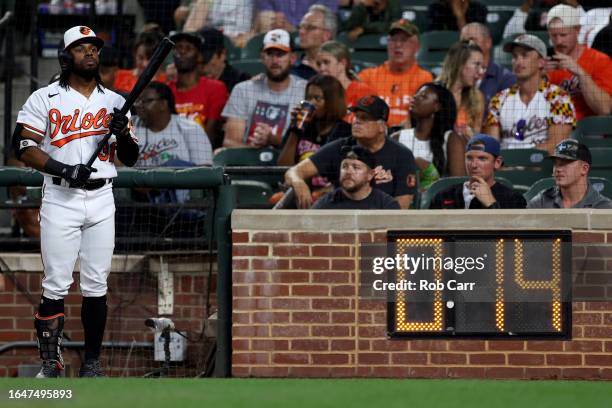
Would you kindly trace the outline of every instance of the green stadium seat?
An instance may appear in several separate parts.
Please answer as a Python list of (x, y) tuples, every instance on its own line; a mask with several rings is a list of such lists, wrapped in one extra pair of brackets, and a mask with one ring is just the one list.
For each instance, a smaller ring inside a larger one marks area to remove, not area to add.
[(402, 5), (402, 18), (406, 19), (416, 25), (419, 29), (420, 33), (423, 33), (427, 31), (427, 7), (410, 4), (405, 4), (407, 5)]
[(578, 121), (576, 128), (573, 133), (572, 137), (588, 146), (589, 148), (600, 147), (612, 147), (612, 116), (592, 116), (590, 117), (586, 117)]
[[(544, 190), (554, 186), (555, 184), (554, 178), (551, 177), (540, 180), (534, 183), (523, 195), (528, 202), (532, 199), (539, 193)], [(612, 198), (612, 183), (609, 179), (598, 177), (589, 177), (589, 181), (598, 192), (603, 195), (607, 197)]]
[(352, 58), (362, 61), (374, 66), (381, 65), (387, 60), (388, 56), (387, 51), (373, 51), (361, 50), (357, 50), (352, 53)]
[(236, 47), (228, 37), (224, 35), (224, 47), (225, 45), (227, 59), (230, 63), (241, 59), (242, 49)]
[(403, 7), (423, 7), (427, 8), (432, 1), (433, 0), (400, 0), (400, 5)]
[(596, 177), (602, 177), (612, 182), (612, 147), (603, 147), (589, 148), (592, 156), (592, 164), (589, 172), (589, 176)]
[(459, 40), (459, 36), (457, 32), (453, 31), (429, 31), (420, 35), (420, 48), (416, 56), (418, 64), (423, 68), (431, 70), (435, 68), (440, 67), (450, 47)]
[(537, 149), (505, 149), (501, 151), (501, 155), (504, 159), (504, 166), (498, 171), (498, 175), (509, 180), (515, 189), (521, 191), (527, 191), (533, 183), (542, 178), (550, 177), (552, 173), (552, 161), (544, 159), (549, 155), (546, 151)]
[[(464, 176), (457, 177), (445, 177), (438, 180), (431, 185), (425, 192), (420, 195), (420, 209), (428, 209), (435, 195), (444, 190), (456, 184), (462, 183), (466, 181), (470, 177)], [(511, 182), (505, 178), (496, 176), (495, 178), (497, 182), (499, 182), (508, 187), (512, 188), (513, 186)]]
[(275, 149), (235, 148), (226, 148), (213, 157), (213, 165), (222, 167), (231, 166), (264, 166), (275, 165), (279, 152)]
[(247, 73), (252, 76), (265, 72), (265, 68), (260, 58), (255, 59), (244, 59), (234, 61), (230, 64), (239, 71)]
[(272, 208), (272, 204), (268, 202), (273, 193), (272, 187), (266, 183), (250, 180), (232, 180), (231, 186), (235, 189), (237, 200), (237, 208)]
[(482, 2), (482, 4), (485, 4), (490, 10), (491, 8), (495, 9), (499, 7), (516, 8), (520, 7), (524, 2), (524, 0), (487, 0)]
[(512, 16), (514, 12), (513, 10), (496, 10), (494, 11), (489, 11), (486, 17), (486, 22), (489, 29), (491, 33), (493, 44), (498, 44), (502, 41), (504, 28)]
[(359, 37), (354, 41), (350, 41), (347, 37), (347, 33), (341, 33), (337, 38), (338, 41), (343, 43), (352, 49), (357, 50), (382, 50), (386, 52), (388, 36), (385, 34), (366, 34)]

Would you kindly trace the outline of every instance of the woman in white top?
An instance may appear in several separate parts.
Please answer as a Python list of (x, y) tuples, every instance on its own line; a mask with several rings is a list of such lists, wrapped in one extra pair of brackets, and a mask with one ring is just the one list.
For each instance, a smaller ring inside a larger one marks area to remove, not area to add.
[[(439, 82), (431, 82), (422, 85), (415, 94), (410, 109), (412, 128), (402, 130), (393, 135), (398, 141), (410, 149), (414, 155), (419, 172), (419, 178), (421, 190), (426, 190), (436, 180), (449, 173), (451, 157), (447, 156), (447, 145), (449, 138), (457, 137), (452, 130), (456, 119), (457, 112), (455, 100), (451, 92)], [(457, 161), (457, 158), (452, 157), (453, 162)], [(461, 157), (461, 165), (464, 159)]]

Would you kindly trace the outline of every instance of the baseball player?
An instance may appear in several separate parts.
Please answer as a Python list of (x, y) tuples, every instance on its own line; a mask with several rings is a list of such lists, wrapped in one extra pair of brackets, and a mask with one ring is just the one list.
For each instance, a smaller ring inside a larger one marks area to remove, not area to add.
[[(118, 112), (124, 101), (123, 97), (104, 87), (99, 75), (99, 52), (104, 43), (89, 27), (77, 26), (66, 31), (58, 53), (61, 69), (60, 80), (32, 93), (19, 113), (12, 143), (17, 157), (31, 167), (44, 173), (43, 196), (40, 212), (41, 250), (44, 273), (42, 284), (43, 291), (38, 312), (35, 316), (35, 324), (42, 366), (37, 378), (58, 377), (64, 367), (60, 349), (64, 323), (64, 299), (73, 281), (72, 276), (77, 256), (80, 260), (80, 287), (83, 297), (81, 313), (85, 342), (85, 357), (79, 371), (81, 377), (104, 377), (99, 358), (106, 322), (107, 308), (106, 301), (107, 283), (114, 246), (114, 220), (115, 208), (112, 187), (112, 178), (117, 176), (114, 161), (116, 156), (124, 165), (133, 166), (137, 159), (139, 151), (136, 138), (129, 129), (129, 117)], [(90, 168), (85, 164), (94, 152), (98, 142), (108, 132), (114, 134)]]

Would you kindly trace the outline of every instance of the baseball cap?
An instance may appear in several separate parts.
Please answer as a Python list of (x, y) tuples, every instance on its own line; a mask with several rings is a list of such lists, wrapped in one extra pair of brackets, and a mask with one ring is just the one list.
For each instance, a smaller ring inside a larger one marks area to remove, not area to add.
[(178, 32), (170, 36), (170, 40), (175, 43), (182, 40), (186, 40), (194, 45), (201, 51), (203, 40), (201, 36), (197, 33), (193, 32)]
[(351, 112), (361, 111), (369, 114), (377, 120), (383, 120), (387, 122), (389, 114), (389, 108), (386, 102), (379, 97), (374, 95), (373, 95), (363, 97), (358, 101), (356, 105), (349, 108)]
[(485, 134), (479, 133), (472, 137), (468, 142), (465, 149), (466, 152), (471, 151), (483, 151), (487, 153), (491, 154), (495, 157), (500, 155), (500, 142), (491, 136)]
[(391, 35), (397, 31), (402, 31), (411, 36), (415, 35), (419, 35), (419, 30), (417, 26), (408, 20), (403, 18), (396, 21), (391, 25), (388, 33)]
[(87, 26), (76, 26), (67, 30), (64, 34), (63, 38), (64, 50), (66, 50), (70, 47), (79, 43), (90, 42), (94, 44), (98, 49), (102, 48), (104, 44), (104, 40), (101, 38), (96, 36), (95, 32)]
[(515, 46), (519, 46), (534, 50), (538, 53), (541, 57), (546, 58), (547, 54), (547, 49), (545, 43), (541, 39), (536, 36), (529, 34), (521, 34), (512, 41), (505, 44), (503, 50), (511, 53)]
[(341, 153), (342, 159), (355, 159), (365, 163), (368, 167), (372, 169), (376, 167), (376, 163), (374, 155), (364, 147), (359, 145), (344, 145), (341, 149)]
[[(581, 19), (580, 10), (577, 8), (562, 4), (559, 4), (550, 9), (547, 15), (547, 27), (551, 25), (551, 21), (555, 19), (559, 19), (561, 23), (560, 26), (566, 27), (579, 26), (581, 25)], [(553, 23), (556, 27), (559, 23)]]
[(203, 56), (203, 61), (205, 64), (209, 62), (214, 54), (219, 51), (225, 49), (224, 37), (222, 32), (214, 28), (205, 28), (199, 32), (202, 40), (202, 46), (201, 48)]
[(547, 157), (551, 159), (558, 158), (574, 161), (579, 160), (586, 161), (590, 166), (592, 163), (592, 159), (590, 151), (586, 145), (575, 140), (571, 139), (565, 139), (556, 145), (553, 154)]
[(289, 33), (287, 31), (280, 29), (276, 29), (270, 31), (265, 34), (263, 41), (263, 50), (271, 49), (275, 48), (287, 52), (291, 52), (291, 41)]

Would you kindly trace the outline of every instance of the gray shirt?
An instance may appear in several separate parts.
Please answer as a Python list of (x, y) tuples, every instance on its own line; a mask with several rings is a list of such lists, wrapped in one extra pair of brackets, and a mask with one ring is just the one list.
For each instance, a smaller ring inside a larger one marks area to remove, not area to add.
[[(562, 197), (557, 185), (541, 192), (527, 203), (527, 209), (531, 208), (535, 209), (540, 208), (563, 208)], [(587, 192), (581, 201), (575, 204), (572, 208), (584, 208), (607, 209), (612, 209), (612, 200), (602, 195), (594, 189), (590, 182), (589, 184)]]
[(247, 121), (243, 142), (247, 142), (248, 138), (252, 136), (256, 125), (261, 122), (270, 125), (275, 133), (280, 139), (289, 125), (291, 109), (304, 99), (306, 81), (294, 75), (290, 75), (290, 83), (287, 89), (281, 92), (273, 92), (268, 85), (268, 78), (264, 75), (258, 75), (253, 79), (237, 84), (232, 91), (229, 99), (222, 113), (223, 117), (241, 119)]

